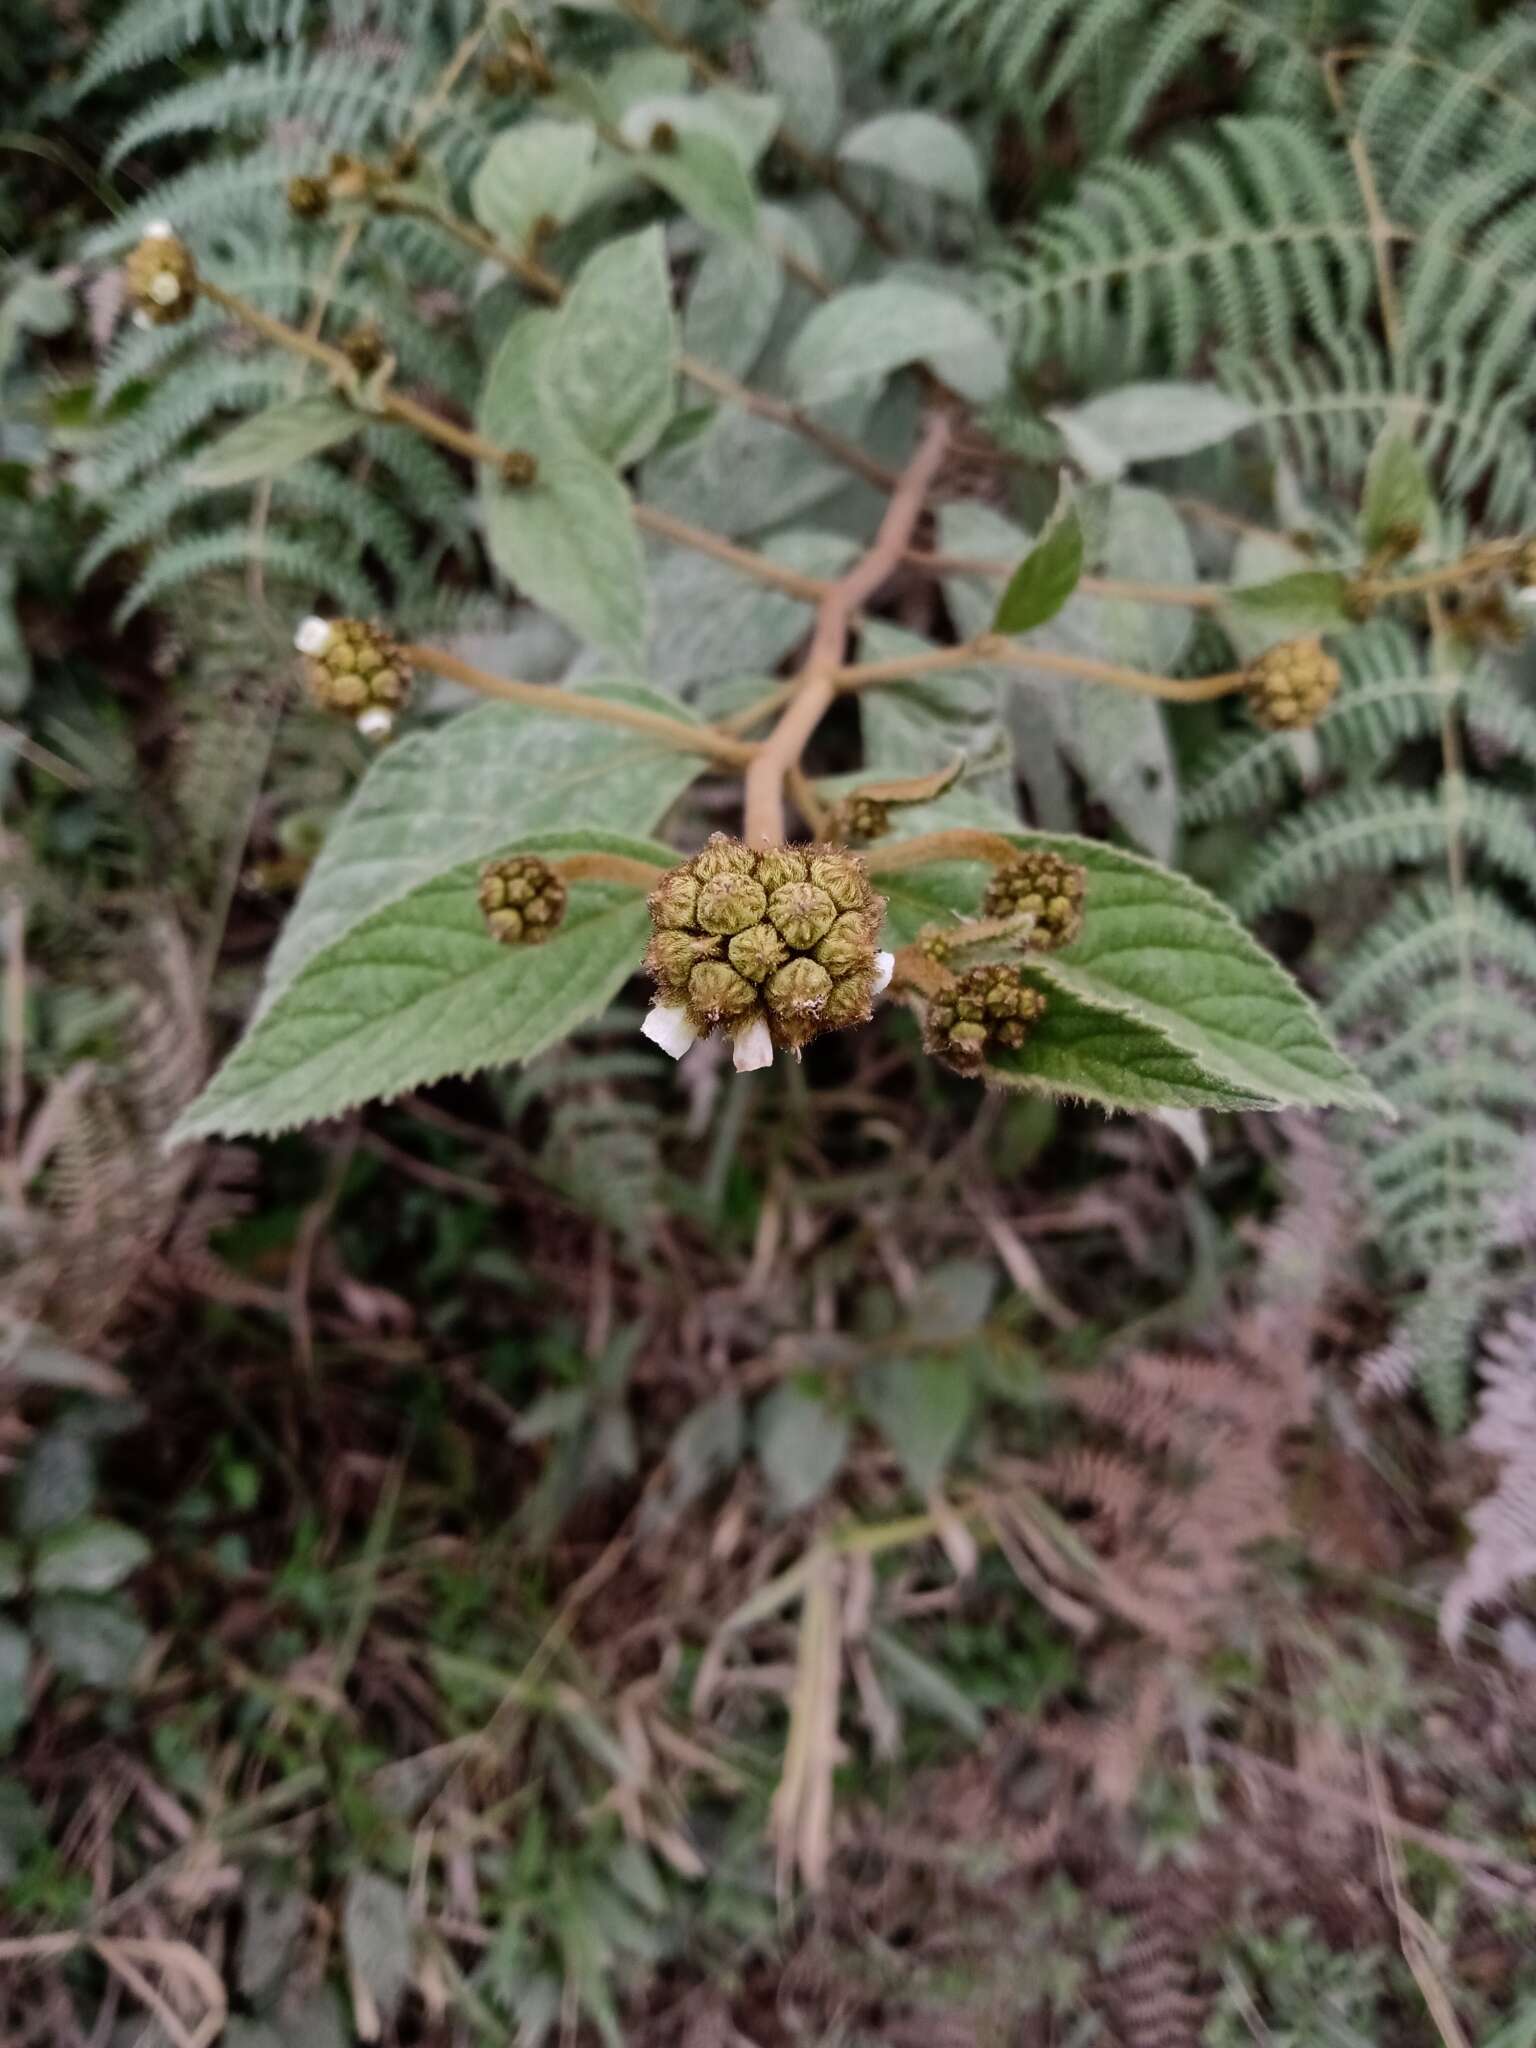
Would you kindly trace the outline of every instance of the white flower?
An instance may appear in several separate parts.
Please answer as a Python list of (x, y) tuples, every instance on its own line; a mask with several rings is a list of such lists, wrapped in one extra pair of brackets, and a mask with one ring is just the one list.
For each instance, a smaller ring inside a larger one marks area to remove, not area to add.
[(760, 1016), (735, 1036), (733, 1062), (737, 1073), (753, 1072), (771, 1066), (774, 1056), (774, 1048), (768, 1021)]
[(171, 223), (163, 219), (157, 219), (146, 226), (143, 231), (143, 239), (175, 239), (175, 231)]
[(889, 985), (893, 976), (895, 961), (894, 953), (887, 951), (878, 951), (875, 956), (875, 977), (871, 994), (878, 996), (883, 993)]
[(294, 644), (297, 650), (306, 656), (317, 657), (324, 653), (330, 642), (332, 629), (328, 621), (312, 615), (302, 620), (295, 633)]
[(699, 1036), (684, 1006), (675, 1004), (661, 1004), (651, 1007), (642, 1026), (642, 1034), (658, 1046), (675, 1060), (681, 1059)]
[(132, 314), (132, 323), (136, 329), (149, 330), (154, 324), (147, 313), (141, 308), (136, 308)]
[(358, 733), (365, 739), (372, 741), (381, 741), (389, 736), (394, 727), (394, 715), (387, 707), (375, 705), (367, 708), (360, 713), (355, 722)]
[(155, 275), (148, 286), (149, 295), (158, 305), (167, 306), (175, 304), (182, 295), (182, 284), (172, 270), (162, 270)]

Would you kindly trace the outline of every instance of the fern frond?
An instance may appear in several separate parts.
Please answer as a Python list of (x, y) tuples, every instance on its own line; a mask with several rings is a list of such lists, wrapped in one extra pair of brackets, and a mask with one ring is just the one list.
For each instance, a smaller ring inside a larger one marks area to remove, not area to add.
[(1357, 190), (1340, 158), (1314, 132), (1277, 117), (1233, 117), (1218, 123), (1216, 144), (1176, 143), (1161, 161), (1111, 164), (1086, 179), (1076, 201), (1047, 215), (1009, 267), (1015, 286), (1008, 314), (1019, 357), (1028, 366), (1057, 355), (1085, 374), (1123, 374), (1138, 366), (1186, 367), (1214, 337), (1242, 354), (1288, 356), (1303, 324), (1323, 334), (1365, 323), (1374, 291), (1368, 234)]
[(117, 216), (113, 223), (87, 239), (84, 252), (88, 261), (99, 263), (118, 260), (157, 218), (173, 220), (178, 231), (196, 241), (203, 256), (219, 237), (235, 227), (251, 228), (278, 218), (284, 188), (300, 162), (292, 149), (255, 149), (239, 157), (195, 165), (184, 172), (155, 186), (149, 195)]
[(146, 402), (107, 434), (101, 447), (93, 477), (93, 495), (105, 499), (122, 492), (159, 465), (190, 435), (225, 408), (248, 412), (274, 400), (288, 388), (290, 372), (286, 363), (273, 352), (252, 357), (206, 354), (194, 358), (158, 386)]
[(1433, 974), (1456, 970), (1463, 959), (1475, 959), (1490, 969), (1536, 982), (1536, 929), (1512, 913), (1493, 892), (1471, 888), (1455, 893), (1441, 883), (1410, 893), (1376, 923), (1354, 950), (1329, 1006), (1330, 1018), (1339, 1029), (1354, 1026), (1399, 990), (1419, 986)]
[(379, 592), (348, 563), (334, 533), (300, 537), (270, 529), (258, 534), (248, 521), (176, 541), (158, 550), (114, 616), (119, 626), (146, 605), (192, 578), (259, 559), (277, 578), (304, 589), (328, 594), (343, 612), (369, 614), (379, 602)]

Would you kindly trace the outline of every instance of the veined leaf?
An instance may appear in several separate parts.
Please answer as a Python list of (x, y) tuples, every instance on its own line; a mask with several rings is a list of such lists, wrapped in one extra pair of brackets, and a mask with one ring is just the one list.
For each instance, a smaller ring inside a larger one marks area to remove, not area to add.
[(613, 467), (595, 455), (561, 409), (554, 386), (554, 354), (561, 331), (561, 315), (536, 310), (517, 319), (492, 360), (478, 415), (479, 430), (499, 446), (528, 451), (539, 465), (535, 484), (511, 488), (487, 465), (481, 465), (481, 491), (488, 548), (501, 573), (584, 638), (638, 666), (644, 661), (649, 605), (643, 555), (632, 519), (629, 495)]
[[(307, 963), (258, 1020), (175, 1129), (176, 1141), (212, 1134), (266, 1133), (336, 1114), (361, 1102), (536, 1054), (604, 1007), (638, 967), (650, 925), (642, 891), (610, 883), (573, 883), (564, 921), (552, 938), (537, 946), (500, 946), (487, 934), (476, 899), (477, 862), (447, 870), (368, 917)], [(598, 832), (503, 836), (503, 848), (558, 854), (596, 849), (664, 865), (675, 858), (667, 847)]]
[(737, 151), (717, 136), (695, 127), (677, 128), (674, 123), (674, 138), (670, 149), (639, 149), (623, 159), (626, 166), (662, 189), (703, 226), (725, 234), (751, 239), (756, 233), (757, 207), (753, 185)]
[(1351, 623), (1346, 607), (1348, 583), (1342, 572), (1307, 568), (1266, 583), (1232, 590), (1226, 605), (1241, 620), (1273, 628), (1283, 635), (1341, 630)]
[(878, 170), (907, 183), (918, 185), (969, 208), (979, 207), (983, 189), (982, 169), (973, 144), (954, 123), (923, 109), (898, 109), (868, 119), (843, 137), (836, 154), (845, 162)]
[(834, 1411), (813, 1393), (783, 1381), (760, 1402), (753, 1417), (754, 1445), (779, 1513), (788, 1515), (812, 1503), (830, 1486), (843, 1461), (850, 1433), (847, 1415)]
[(1374, 447), (1365, 475), (1361, 515), (1361, 536), (1369, 553), (1386, 548), (1397, 554), (1409, 552), (1426, 531), (1434, 515), (1433, 495), (1424, 463), (1408, 434), (1399, 426), (1389, 424)]
[[(1048, 995), (1049, 1009), (1024, 1049), (996, 1061), (997, 1077), (1123, 1107), (1337, 1106), (1380, 1111), (1386, 1106), (1333, 1042), (1309, 998), (1218, 901), (1185, 877), (1100, 842), (1072, 837), (1009, 833), (1019, 848), (1046, 847), (1087, 868), (1084, 930), (1071, 947), (1030, 962), (1030, 976)], [(879, 876), (876, 884), (889, 899), (886, 943), (907, 944), (923, 924), (976, 914), (984, 876), (968, 862)]]
[(1065, 488), (1051, 521), (1010, 578), (999, 603), (993, 624), (997, 633), (1025, 634), (1053, 618), (1068, 600), (1082, 575), (1084, 560), (1084, 538), (1081, 520), (1069, 493)]
[[(485, 859), (517, 835), (590, 827), (637, 835), (650, 831), (703, 767), (702, 761), (620, 729), (503, 704), (491, 704), (451, 719), (437, 732), (412, 735), (377, 758), (328, 837), (270, 959), (262, 1000), (269, 1005), (308, 960), (332, 945), (362, 920), (464, 860)], [(592, 695), (616, 697), (686, 720), (687, 708), (636, 685), (606, 681), (587, 685)]]
[(585, 262), (558, 313), (558, 328), (549, 357), (549, 385), (579, 437), (599, 458), (622, 469), (639, 460), (657, 443), (675, 412), (678, 335), (661, 227), (655, 226), (607, 244)]
[(816, 309), (805, 322), (788, 356), (787, 375), (798, 395), (813, 400), (829, 398), (919, 361), (927, 364), (965, 396), (979, 403), (998, 396), (1006, 379), (1006, 357), (1002, 343), (983, 314), (962, 297), (928, 283), (895, 277), (842, 291)]
[(302, 461), (344, 441), (368, 423), (365, 416), (332, 394), (314, 394), (274, 404), (234, 426), (200, 454), (187, 473), (189, 482), (211, 489), (222, 488), (273, 477)]
[(497, 136), (486, 151), (470, 188), (472, 210), (484, 227), (519, 252), (527, 246), (534, 223), (544, 217), (563, 224), (579, 213), (596, 152), (596, 134), (586, 123), (529, 119)]

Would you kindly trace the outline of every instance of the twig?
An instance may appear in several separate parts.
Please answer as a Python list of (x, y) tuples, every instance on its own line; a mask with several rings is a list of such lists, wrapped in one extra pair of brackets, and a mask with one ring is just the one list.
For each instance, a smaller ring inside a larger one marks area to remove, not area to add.
[(933, 416), (890, 501), (872, 547), (821, 597), (813, 638), (792, 699), (746, 771), (745, 832), (748, 842), (770, 845), (784, 840), (784, 784), (787, 773), (799, 764), (806, 745), (837, 693), (839, 668), (852, 616), (880, 588), (900, 562), (921, 512), (929, 488), (947, 452), (950, 429), (944, 414)]
[(614, 699), (564, 689), (555, 685), (533, 684), (499, 677), (446, 651), (412, 643), (401, 648), (404, 658), (411, 664), (467, 686), (486, 696), (559, 716), (622, 727), (642, 733), (680, 751), (703, 755), (726, 765), (742, 767), (754, 760), (759, 748), (711, 727), (696, 725)]
[(1390, 355), (1396, 360), (1401, 350), (1401, 323), (1391, 262), (1392, 243), (1401, 237), (1384, 210), (1368, 150), (1358, 127), (1350, 118), (1339, 70), (1339, 57), (1330, 51), (1323, 59), (1323, 74), (1329, 98), (1344, 130), (1347, 150), (1365, 210), (1377, 279), (1383, 330)]
[(847, 666), (838, 671), (833, 680), (838, 695), (872, 686), (967, 667), (1003, 667), (1025, 670), (1040, 669), (1110, 684), (1133, 693), (1176, 702), (1203, 702), (1231, 694), (1244, 687), (1244, 671), (1226, 671), (1203, 678), (1182, 680), (1156, 675), (1122, 665), (1015, 642), (997, 634), (984, 634), (959, 645), (910, 656)]
[[(650, 505), (635, 503), (630, 509), (638, 527), (730, 565), (754, 580), (810, 603), (819, 602), (829, 586), (823, 581), (789, 569)], [(284, 350), (303, 357), (325, 369), (345, 389), (355, 373), (342, 351), (281, 321), (204, 277), (199, 277), (199, 291), (233, 318)], [(499, 471), (515, 451), (492, 442), (391, 388), (377, 400), (380, 416), (406, 426), (472, 462), (487, 464)]]

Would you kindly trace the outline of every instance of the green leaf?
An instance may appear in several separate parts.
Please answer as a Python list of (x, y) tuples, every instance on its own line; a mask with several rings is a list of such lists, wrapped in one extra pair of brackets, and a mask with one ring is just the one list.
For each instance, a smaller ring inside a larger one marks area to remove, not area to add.
[(347, 1883), (342, 1910), (342, 1937), (350, 1969), (367, 1990), (387, 2024), (398, 2010), (411, 1977), (413, 1965), (413, 1937), (406, 1895), (401, 1886), (370, 1870), (356, 1871)]
[(314, 394), (274, 404), (235, 426), (202, 451), (187, 471), (188, 482), (208, 489), (222, 488), (274, 477), (303, 460), (341, 443), (367, 424), (365, 416), (332, 394)]
[(926, 1498), (942, 1480), (972, 1412), (973, 1389), (969, 1368), (963, 1357), (902, 1359), (865, 1368), (858, 1378), (858, 1396), (864, 1409), (894, 1451), (915, 1491)]
[[(786, 274), (776, 252), (770, 247), (733, 238), (715, 238), (707, 247), (692, 277), (683, 317), (683, 341), (688, 353), (738, 378), (748, 378), (769, 337), (785, 292)], [(764, 209), (766, 227), (779, 216), (779, 209)]]
[[(1010, 833), (1020, 849), (1045, 847), (1087, 868), (1083, 934), (1062, 952), (1031, 962), (1029, 978), (1048, 994), (1049, 1008), (1024, 1049), (997, 1059), (996, 1078), (1124, 1108), (1334, 1106), (1383, 1111), (1382, 1101), (1330, 1037), (1309, 998), (1218, 901), (1184, 876), (1100, 842), (1067, 836)], [(922, 924), (976, 914), (985, 874), (976, 864), (941, 864), (878, 879), (889, 900), (886, 944), (908, 944)]]
[(62, 1593), (37, 1602), (32, 1619), (37, 1638), (62, 1675), (82, 1684), (117, 1689), (127, 1685), (149, 1641), (148, 1634), (135, 1615), (113, 1600), (72, 1593)]
[(979, 1741), (985, 1730), (984, 1717), (973, 1701), (935, 1664), (917, 1654), (890, 1629), (871, 1628), (869, 1642), (878, 1670), (894, 1695), (908, 1705), (945, 1721), (969, 1741)]
[(1065, 491), (1049, 524), (1010, 578), (994, 616), (993, 631), (1011, 634), (1028, 633), (1055, 616), (1067, 602), (1082, 575), (1084, 560), (1084, 537), (1080, 517), (1070, 495)]
[(955, 124), (926, 110), (894, 110), (865, 121), (848, 133), (838, 145), (837, 156), (846, 163), (873, 168), (910, 184), (917, 185), (972, 209), (980, 206), (983, 190), (982, 168), (972, 143)]
[(758, 16), (751, 35), (764, 77), (783, 102), (794, 134), (809, 147), (820, 150), (828, 148), (836, 136), (842, 109), (841, 78), (836, 50), (827, 38), (807, 23), (797, 0), (774, 0), (774, 4)]
[(626, 165), (662, 189), (701, 225), (721, 233), (751, 239), (757, 232), (757, 206), (752, 182), (736, 150), (716, 136), (694, 128), (675, 128), (675, 143), (669, 150), (639, 149), (624, 158)]
[(1277, 633), (1279, 637), (1344, 629), (1352, 623), (1346, 606), (1348, 579), (1339, 571), (1309, 568), (1260, 584), (1232, 590), (1225, 606), (1245, 623), (1258, 624)]
[[(455, 1075), (534, 1056), (606, 1006), (641, 962), (649, 927), (644, 895), (636, 888), (607, 883), (573, 883), (564, 921), (553, 937), (538, 946), (500, 946), (485, 931), (476, 898), (477, 861), (442, 872), (352, 927), (304, 965), (263, 1013), (175, 1129), (176, 1142), (217, 1133), (268, 1133)], [(665, 866), (675, 857), (666, 847), (600, 832), (505, 836), (499, 850), (607, 851)]]
[(1169, 381), (1131, 384), (1106, 393), (1077, 407), (1052, 410), (1048, 415), (1082, 469), (1093, 479), (1116, 480), (1135, 464), (1181, 456), (1220, 443), (1251, 424), (1259, 417), (1255, 407), (1213, 386)]
[(488, 549), (502, 574), (585, 639), (637, 666), (643, 662), (649, 611), (643, 554), (633, 522), (629, 495), (614, 469), (591, 451), (561, 410), (553, 385), (553, 352), (562, 328), (559, 314), (536, 310), (516, 320), (491, 362), (477, 420), (481, 433), (500, 446), (528, 451), (538, 462), (538, 479), (531, 487), (509, 488), (488, 465), (482, 465), (480, 485)]
[(999, 395), (1006, 381), (1007, 366), (1004, 346), (984, 316), (965, 299), (927, 283), (892, 277), (877, 283), (852, 287), (820, 305), (807, 319), (788, 355), (787, 376), (797, 395), (809, 400), (830, 398), (921, 361), (972, 401), (982, 403)]
[(1434, 515), (1434, 498), (1425, 465), (1410, 436), (1401, 427), (1389, 424), (1376, 442), (1366, 470), (1361, 509), (1361, 535), (1368, 554), (1387, 548), (1398, 554), (1410, 552), (1429, 527)]
[(779, 1514), (791, 1514), (819, 1499), (835, 1477), (846, 1453), (850, 1431), (847, 1416), (829, 1408), (819, 1397), (786, 1381), (772, 1390), (759, 1404), (753, 1418), (755, 1448)]
[[(377, 757), (328, 837), (269, 960), (262, 1002), (269, 1005), (303, 965), (368, 916), (465, 860), (484, 860), (519, 835), (598, 828), (635, 836), (650, 831), (704, 767), (702, 760), (617, 728), (503, 704), (490, 704), (451, 719), (435, 732), (413, 734)], [(582, 693), (620, 699), (687, 720), (686, 707), (635, 684), (592, 680)]]
[[(4, 1753), (27, 1716), (27, 1682), (31, 1661), (31, 1647), (27, 1636), (21, 1628), (0, 1616), (0, 1754)], [(3, 1876), (4, 1845), (0, 1842), (0, 1876)]]
[(534, 224), (544, 217), (564, 225), (580, 211), (585, 187), (596, 157), (596, 134), (586, 123), (528, 119), (498, 135), (487, 149), (470, 187), (471, 208), (482, 225), (514, 250), (526, 251)]
[(149, 1558), (150, 1546), (137, 1532), (114, 1522), (99, 1519), (80, 1522), (52, 1532), (39, 1546), (31, 1574), (37, 1592), (103, 1593), (112, 1590)]
[(0, 1600), (13, 1598), (21, 1591), (24, 1580), (21, 1549), (17, 1543), (8, 1539), (0, 1538)]
[(90, 1444), (79, 1432), (57, 1423), (33, 1441), (22, 1470), (16, 1509), (16, 1527), (23, 1536), (37, 1537), (78, 1520), (88, 1512), (95, 1491), (94, 1456)]
[(607, 243), (583, 265), (561, 308), (549, 359), (550, 386), (570, 423), (595, 455), (621, 469), (640, 459), (657, 443), (675, 412), (678, 335), (661, 227), (656, 226)]

